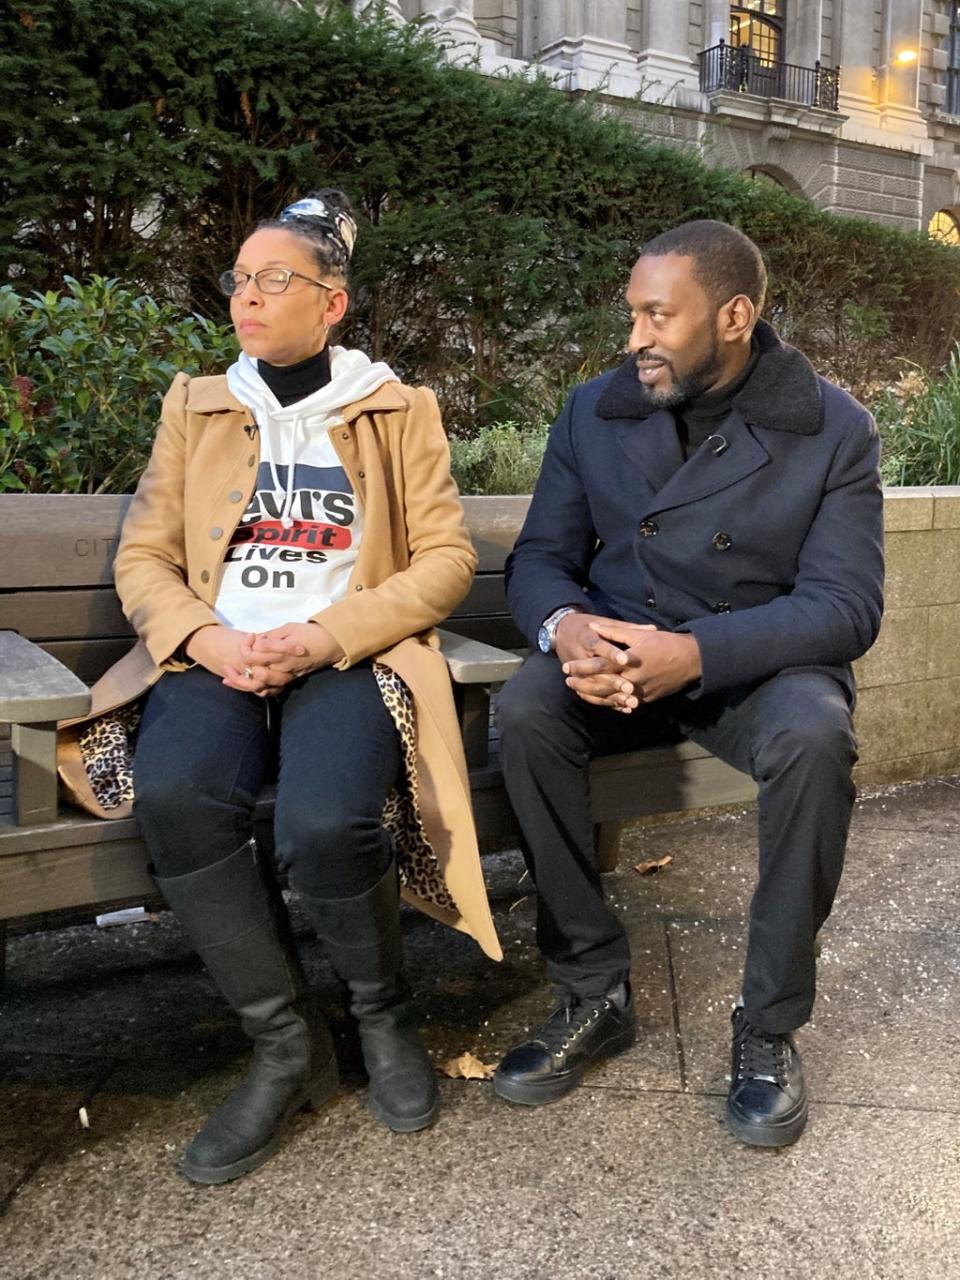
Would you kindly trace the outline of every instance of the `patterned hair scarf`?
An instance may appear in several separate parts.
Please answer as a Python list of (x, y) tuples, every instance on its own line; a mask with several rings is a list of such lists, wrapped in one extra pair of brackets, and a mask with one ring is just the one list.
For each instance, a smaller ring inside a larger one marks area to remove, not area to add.
[(289, 221), (300, 222), (318, 231), (341, 247), (346, 262), (351, 258), (357, 232), (357, 225), (353, 218), (345, 211), (331, 208), (325, 201), (315, 195), (297, 201), (285, 207), (278, 218), (281, 223)]

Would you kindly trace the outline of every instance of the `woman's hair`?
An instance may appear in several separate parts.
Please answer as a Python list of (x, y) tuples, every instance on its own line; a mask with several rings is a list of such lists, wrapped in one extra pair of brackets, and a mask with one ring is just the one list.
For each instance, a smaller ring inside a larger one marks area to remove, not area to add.
[(310, 251), (320, 272), (333, 275), (347, 285), (350, 260), (357, 232), (357, 226), (348, 197), (341, 190), (325, 188), (315, 192), (285, 207), (277, 218), (260, 221), (256, 229), (281, 229), (301, 237), (308, 242)]

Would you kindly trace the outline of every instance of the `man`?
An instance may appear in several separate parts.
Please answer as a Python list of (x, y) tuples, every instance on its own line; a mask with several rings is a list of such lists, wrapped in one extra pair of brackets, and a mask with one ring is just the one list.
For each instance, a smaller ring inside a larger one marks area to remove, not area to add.
[(565, 1095), (592, 1065), (631, 1046), (636, 1036), (625, 928), (605, 904), (594, 862), (588, 779), (590, 758), (685, 734), (759, 783), (759, 876), (751, 907), (742, 995), (733, 1012), (733, 1058), (727, 1117), (734, 1135), (751, 1145), (782, 1146), (799, 1138), (807, 1118), (806, 1086), (792, 1032), (809, 1019), (815, 997), (815, 937), (830, 912), (841, 873), (854, 792), (853, 679), (849, 664), (874, 642), (882, 613), (882, 504), (876, 426), (861, 404), (822, 378), (761, 319), (767, 278), (760, 252), (745, 235), (721, 222), (693, 221), (659, 236), (644, 247), (625, 292), (633, 322), (624, 365), (574, 390), (553, 428), (528, 516), (507, 568), (510, 609), (536, 650), (501, 694), (502, 771), (523, 835), (525, 857), (538, 890), (538, 941), (564, 1002), (530, 1038), (507, 1053), (494, 1078), (496, 1093), (514, 1102), (536, 1105)]

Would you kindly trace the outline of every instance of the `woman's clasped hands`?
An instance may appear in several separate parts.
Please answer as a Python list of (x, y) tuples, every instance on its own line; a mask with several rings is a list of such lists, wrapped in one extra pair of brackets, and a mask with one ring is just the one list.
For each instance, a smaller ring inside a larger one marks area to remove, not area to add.
[(310, 672), (334, 664), (343, 654), (339, 645), (324, 625), (314, 622), (289, 622), (260, 633), (247, 632), (219, 625), (206, 626), (193, 633), (186, 645), (187, 656), (223, 679), (225, 686), (264, 697), (278, 693), (289, 683)]

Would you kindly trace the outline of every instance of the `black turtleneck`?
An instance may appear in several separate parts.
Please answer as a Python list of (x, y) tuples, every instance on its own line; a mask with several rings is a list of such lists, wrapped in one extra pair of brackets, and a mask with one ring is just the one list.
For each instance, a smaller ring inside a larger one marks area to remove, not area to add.
[(286, 366), (274, 366), (262, 359), (257, 360), (258, 372), (281, 405), (285, 407), (307, 397), (331, 381), (329, 349), (325, 346), (320, 352), (295, 364)]
[(689, 458), (709, 436), (713, 434), (731, 411), (733, 399), (747, 383), (759, 359), (759, 347), (755, 337), (751, 344), (751, 351), (747, 363), (736, 377), (722, 386), (673, 408), (678, 434), (685, 459)]

